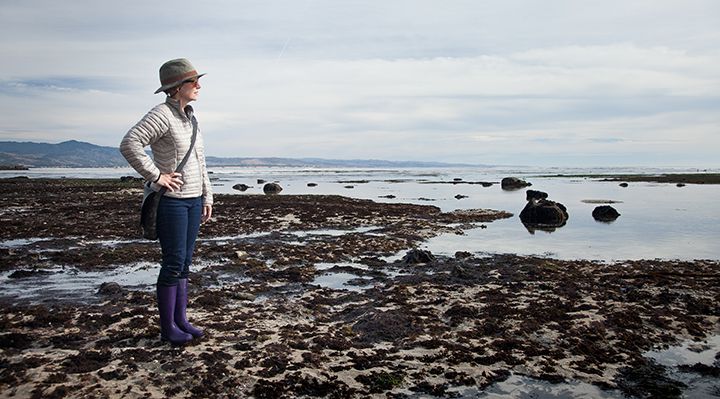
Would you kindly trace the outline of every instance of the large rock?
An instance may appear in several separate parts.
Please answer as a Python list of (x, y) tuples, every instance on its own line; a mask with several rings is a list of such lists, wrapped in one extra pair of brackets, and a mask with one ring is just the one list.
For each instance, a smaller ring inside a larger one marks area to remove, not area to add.
[(569, 216), (566, 207), (560, 203), (545, 199), (530, 199), (520, 214), (520, 218), (523, 224), (530, 229), (534, 229), (547, 230), (551, 231), (558, 227), (565, 226)]
[(523, 188), (532, 185), (532, 184), (521, 179), (514, 177), (506, 177), (501, 180), (501, 188), (504, 190), (515, 190)]
[(263, 186), (263, 190), (265, 194), (277, 194), (281, 192), (282, 188), (279, 184), (275, 183), (268, 183)]
[(592, 215), (595, 220), (603, 222), (610, 222), (616, 220), (620, 215), (616, 209), (611, 206), (607, 205), (598, 206), (593, 210)]

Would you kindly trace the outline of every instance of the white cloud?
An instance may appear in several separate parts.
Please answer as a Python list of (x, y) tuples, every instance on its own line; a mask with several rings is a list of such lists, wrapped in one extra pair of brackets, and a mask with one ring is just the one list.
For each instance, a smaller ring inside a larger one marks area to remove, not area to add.
[[(584, 154), (580, 161), (625, 162), (637, 154), (656, 152), (657, 162), (694, 159), (698, 154), (710, 160), (710, 148), (718, 148), (720, 73), (720, 6), (714, 1), (555, 1), (541, 2), (514, 0), (493, 5), (472, 1), (395, 1), (391, 2), (213, 1), (201, 4), (130, 1), (109, 13), (105, 2), (85, 1), (62, 3), (41, 1), (11, 2), (0, 11), (0, 66), (5, 76), (0, 79), (0, 104), (6, 117), (0, 123), (0, 139), (59, 141), (77, 139), (115, 146), (124, 132), (162, 97), (151, 95), (157, 86), (157, 68), (163, 60), (186, 55), (205, 73), (200, 101), (196, 104), (210, 154), (224, 156), (270, 156), (407, 159), (479, 162), (478, 156), (504, 163), (519, 163), (522, 159), (551, 164), (570, 154)], [(167, 12), (168, 7), (188, 12)]]

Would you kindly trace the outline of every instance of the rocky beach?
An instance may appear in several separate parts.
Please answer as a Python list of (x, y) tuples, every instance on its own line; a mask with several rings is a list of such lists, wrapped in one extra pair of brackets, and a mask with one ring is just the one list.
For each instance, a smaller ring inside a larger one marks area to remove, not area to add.
[[(28, 398), (145, 397), (274, 398), (315, 397), (348, 398), (480, 397), (495, 384), (519, 375), (549, 386), (580, 383), (609, 397), (680, 398), (687, 393), (687, 384), (671, 375), (669, 368), (647, 357), (647, 352), (692, 341), (701, 351), (709, 350), (703, 340), (720, 335), (720, 263), (716, 260), (640, 260), (608, 262), (458, 251), (451, 257), (418, 249), (423, 242), (444, 233), (462, 235), (513, 215), (503, 210), (475, 209), (444, 211), (432, 205), (377, 202), (334, 195), (216, 195), (213, 221), (202, 226), (190, 281), (189, 317), (208, 334), (181, 348), (160, 342), (153, 285), (160, 252), (158, 243), (139, 239), (138, 214), (142, 183), (130, 180), (1, 178), (0, 272), (5, 276), (0, 301), (0, 397)], [(48, 281), (74, 281), (83, 276), (110, 276), (137, 269), (139, 264), (148, 265), (143, 284), (123, 284), (108, 278), (101, 284), (69, 286), (67, 292), (54, 291)], [(683, 371), (712, 381), (702, 392), (709, 397), (720, 397), (720, 355), (716, 346), (712, 364), (685, 364)], [(29, 296), (14, 286), (46, 286)]]

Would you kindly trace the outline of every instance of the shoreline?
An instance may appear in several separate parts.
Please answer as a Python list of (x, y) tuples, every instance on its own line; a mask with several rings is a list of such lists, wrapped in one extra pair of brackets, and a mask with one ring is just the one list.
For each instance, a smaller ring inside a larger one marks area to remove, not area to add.
[[(84, 397), (91, 394), (132, 397), (267, 397), (315, 395), (335, 397), (405, 397), (409, 395), (445, 397), (471, 389), (479, 392), (516, 374), (551, 383), (578, 381), (625, 394), (638, 393), (638, 375), (654, 369), (658, 377), (649, 382), (669, 392), (679, 388), (666, 379), (667, 371), (643, 356), (648, 350), (719, 334), (720, 262), (641, 260), (612, 264), (583, 260), (570, 261), (519, 255), (481, 255), (464, 252), (442, 257), (411, 249), (439, 233), (459, 233), (510, 215), (490, 210), (443, 212), (431, 205), (387, 204), (330, 195), (217, 195), (217, 219), (202, 227), (194, 264), (207, 265), (191, 274), (190, 319), (207, 330), (209, 336), (178, 349), (160, 342), (153, 292), (113, 285), (88, 290), (83, 301), (63, 300), (59, 291), (46, 290), (32, 301), (2, 296), (0, 351), (6, 361), (0, 380), (0, 391), (15, 397), (48, 396)], [(8, 197), (0, 209), (3, 227), (0, 239), (48, 238), (1, 248), (0, 273), (26, 272), (2, 281), (6, 289), (19, 280), (40, 284), (43, 280), (114, 271), (138, 261), (158, 263), (159, 244), (138, 239), (137, 220), (141, 189), (138, 182), (22, 179), (0, 181)], [(326, 285), (320, 277), (347, 277), (339, 289)]]

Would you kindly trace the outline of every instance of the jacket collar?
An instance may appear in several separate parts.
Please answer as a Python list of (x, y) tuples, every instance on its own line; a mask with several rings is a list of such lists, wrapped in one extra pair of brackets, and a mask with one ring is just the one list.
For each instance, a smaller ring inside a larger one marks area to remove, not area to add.
[(177, 113), (187, 118), (187, 119), (191, 119), (194, 111), (191, 105), (186, 105), (184, 110), (180, 110), (180, 102), (170, 97), (166, 97), (166, 103)]

